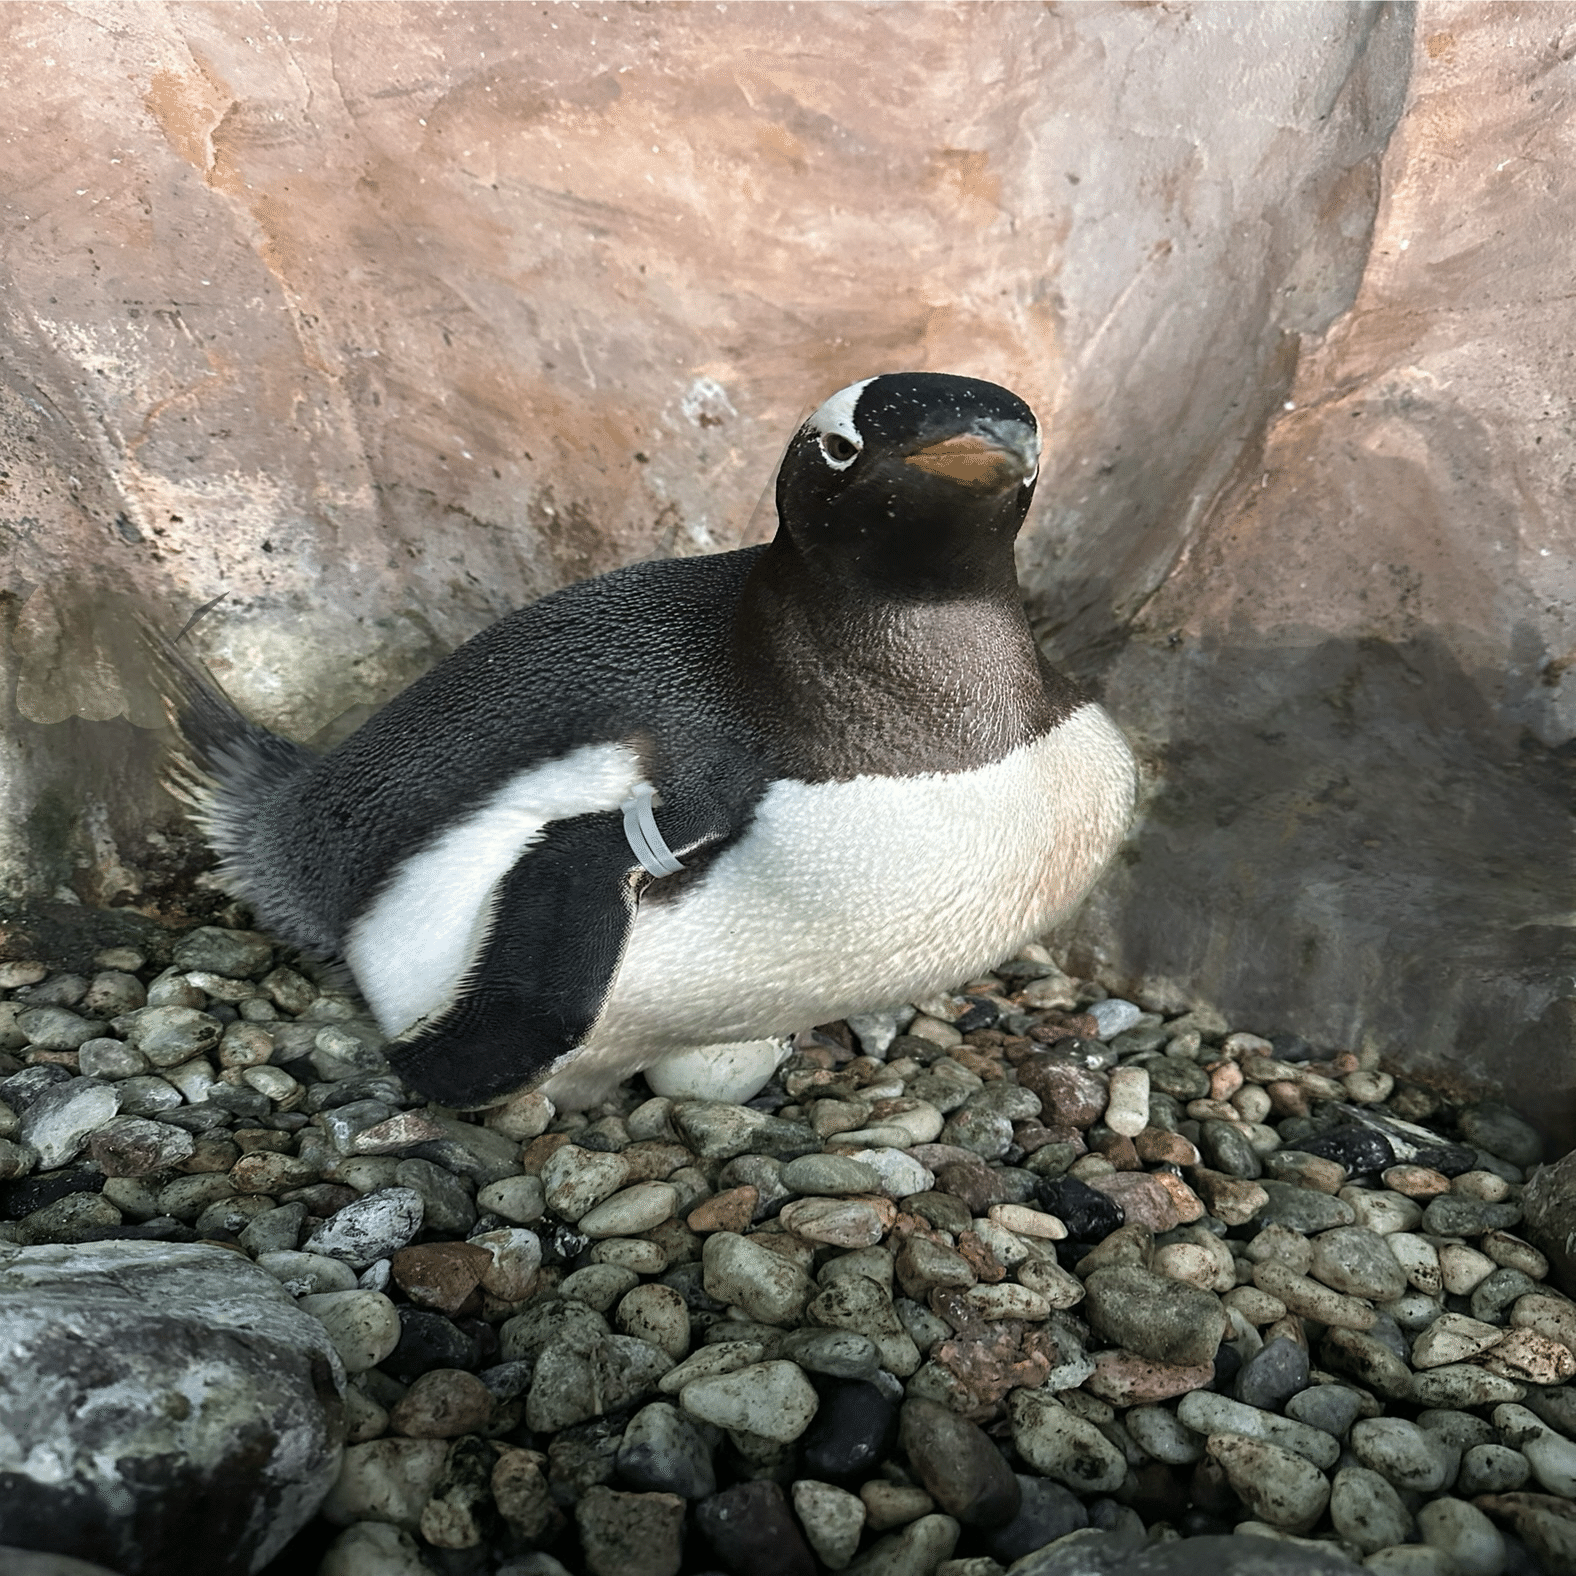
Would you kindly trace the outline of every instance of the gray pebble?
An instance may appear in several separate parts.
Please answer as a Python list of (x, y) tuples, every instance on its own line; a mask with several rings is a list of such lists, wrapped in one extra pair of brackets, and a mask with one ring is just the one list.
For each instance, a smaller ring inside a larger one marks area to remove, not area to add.
[(1144, 1452), (1155, 1460), (1171, 1465), (1186, 1465), (1200, 1460), (1204, 1452), (1204, 1442), (1200, 1435), (1185, 1426), (1172, 1411), (1162, 1406), (1134, 1406), (1125, 1413), (1124, 1420), (1128, 1433)]
[(148, 1006), (134, 1014), (127, 1035), (128, 1041), (143, 1053), (155, 1067), (168, 1068), (180, 1065), (203, 1053), (219, 1042), (224, 1026), (217, 1018), (191, 1007), (177, 1005)]
[(96, 1038), (86, 1041), (78, 1050), (78, 1068), (85, 1077), (111, 1080), (119, 1080), (147, 1074), (152, 1064), (139, 1050), (124, 1041), (108, 1038)]
[(423, 1196), (409, 1185), (378, 1190), (352, 1202), (317, 1227), (304, 1245), (305, 1251), (340, 1259), (358, 1271), (409, 1244), (423, 1227)]
[(561, 1297), (574, 1299), (606, 1315), (616, 1303), (639, 1284), (639, 1277), (635, 1272), (620, 1265), (602, 1263), (589, 1265), (572, 1273), (558, 1286)]
[(795, 1196), (841, 1196), (878, 1192), (881, 1178), (871, 1166), (843, 1155), (819, 1154), (800, 1157), (784, 1165), (774, 1162), (782, 1187)]
[(671, 1493), (687, 1500), (702, 1499), (716, 1492), (717, 1485), (710, 1448), (699, 1427), (677, 1407), (667, 1402), (653, 1402), (634, 1414), (620, 1442), (615, 1462), (621, 1479), (637, 1492)]
[(1162, 1363), (1189, 1366), (1213, 1361), (1228, 1322), (1219, 1297), (1133, 1265), (1094, 1270), (1086, 1279), (1084, 1313), (1095, 1330), (1116, 1345)]
[(1282, 1417), (1204, 1390), (1197, 1390), (1184, 1395), (1178, 1404), (1177, 1417), (1182, 1424), (1202, 1436), (1227, 1433), (1268, 1441), (1305, 1458), (1321, 1469), (1333, 1467), (1340, 1455), (1340, 1443), (1329, 1434), (1293, 1419)]
[(1507, 1230), (1519, 1223), (1522, 1217), (1521, 1204), (1514, 1202), (1488, 1203), (1446, 1194), (1434, 1198), (1424, 1212), (1422, 1222), (1424, 1233), (1444, 1237), (1474, 1237), (1493, 1230)]
[(254, 1217), (240, 1234), (239, 1239), (241, 1246), (258, 1259), (265, 1253), (293, 1251), (298, 1245), (305, 1222), (307, 1211), (305, 1203), (295, 1202), (278, 1206)]
[(1351, 1204), (1333, 1196), (1262, 1177), (1257, 1184), (1268, 1194), (1268, 1202), (1255, 1218), (1263, 1225), (1278, 1224), (1308, 1236), (1354, 1223), (1356, 1214)]
[(1520, 1270), (1506, 1266), (1496, 1269), (1475, 1287), (1470, 1295), (1471, 1317), (1486, 1323), (1498, 1325), (1505, 1322), (1506, 1312), (1520, 1297), (1537, 1292), (1542, 1288)]
[(32, 1048), (43, 1051), (74, 1051), (86, 1042), (103, 1034), (107, 1025), (104, 1021), (86, 1019), (63, 1007), (43, 1006), (27, 1009), (17, 1014), (15, 1020), (17, 1028), (26, 1035)]
[(1439, 1550), (1449, 1558), (1453, 1566), (1452, 1576), (1500, 1576), (1506, 1560), (1506, 1548), (1500, 1532), (1481, 1510), (1459, 1498), (1441, 1497), (1421, 1507), (1417, 1515), (1418, 1532), (1424, 1542)]
[(721, 1303), (738, 1308), (750, 1318), (769, 1325), (786, 1325), (798, 1320), (815, 1289), (810, 1277), (785, 1257), (761, 1247), (749, 1239), (731, 1232), (716, 1232), (707, 1237), (703, 1250), (704, 1284), (706, 1294)]
[(183, 971), (203, 970), (237, 979), (254, 979), (266, 974), (272, 962), (272, 945), (266, 937), (256, 932), (205, 926), (192, 931), (175, 944), (172, 955), (175, 967)]
[(592, 1239), (635, 1236), (655, 1228), (674, 1214), (678, 1198), (677, 1190), (664, 1181), (643, 1181), (618, 1191), (582, 1215), (577, 1222), (579, 1233)]
[(1463, 1455), (1455, 1486), (1457, 1492), (1464, 1497), (1511, 1492), (1521, 1488), (1530, 1474), (1530, 1464), (1520, 1451), (1498, 1444), (1479, 1444), (1469, 1448)]
[(146, 1002), (146, 990), (134, 974), (116, 970), (104, 970), (94, 976), (81, 1003), (85, 1016), (110, 1019), (142, 1007)]
[(973, 1110), (965, 1107), (948, 1119), (940, 1135), (940, 1142), (966, 1149), (988, 1161), (1001, 1159), (1013, 1144), (1012, 1122), (1006, 1117), (987, 1110)]
[(1258, 1179), (1263, 1173), (1262, 1162), (1251, 1142), (1232, 1122), (1211, 1119), (1201, 1123), (1198, 1145), (1207, 1163), (1214, 1169), (1230, 1176), (1250, 1180)]
[(850, 1380), (871, 1380), (881, 1368), (880, 1350), (869, 1337), (853, 1331), (802, 1329), (786, 1334), (779, 1346), (779, 1354), (808, 1371)]
[(1517, 1114), (1501, 1103), (1486, 1102), (1462, 1110), (1459, 1119), (1460, 1132), (1467, 1142), (1480, 1147), (1520, 1168), (1537, 1164), (1543, 1158), (1543, 1141), (1541, 1135)]
[(30, 1007), (55, 1006), (73, 1009), (83, 1002), (89, 988), (87, 979), (78, 974), (64, 972), (54, 974), (36, 983), (22, 987), (18, 992), (18, 999)]
[(1339, 1384), (1312, 1385), (1291, 1398), (1285, 1405), (1285, 1415), (1338, 1438), (1343, 1438), (1362, 1410), (1363, 1400), (1357, 1391)]
[(1350, 1434), (1350, 1448), (1362, 1464), (1379, 1473), (1398, 1488), (1430, 1493), (1445, 1487), (1453, 1476), (1458, 1462), (1458, 1454), (1434, 1435), (1401, 1418), (1382, 1417), (1361, 1420), (1353, 1425)]
[(1450, 1448), (1460, 1452), (1476, 1445), (1494, 1442), (1496, 1435), (1493, 1426), (1487, 1421), (1470, 1413), (1453, 1409), (1425, 1409), (1415, 1419), (1417, 1425), (1440, 1439)]
[(1345, 1467), (1334, 1474), (1329, 1507), (1331, 1520), (1337, 1533), (1365, 1555), (1392, 1545), (1405, 1543), (1413, 1531), (1413, 1519), (1393, 1485), (1380, 1473), (1365, 1467)]
[(399, 1161), (395, 1169), (396, 1189), (414, 1191), (421, 1201), (422, 1224), (430, 1231), (464, 1238), (474, 1226), (477, 1218), (475, 1205), (463, 1181), (457, 1176), (428, 1160), (413, 1158)]
[(761, 1363), (710, 1378), (696, 1379), (685, 1385), (679, 1396), (680, 1405), (689, 1415), (730, 1430), (740, 1430), (784, 1445), (800, 1437), (809, 1425), (820, 1404), (818, 1395), (795, 1363), (779, 1360)]
[(1084, 1010), (1095, 1021), (1097, 1037), (1103, 1041), (1108, 1041), (1138, 1024), (1144, 1015), (1142, 1009), (1131, 1002), (1118, 998), (1109, 998), (1088, 1005)]
[(1286, 1337), (1277, 1336), (1264, 1344), (1240, 1369), (1234, 1387), (1237, 1399), (1248, 1406), (1271, 1411), (1281, 1411), (1290, 1399), (1308, 1386), (1310, 1370), (1308, 1354), (1304, 1347)]
[(194, 1154), (196, 1144), (192, 1134), (172, 1124), (134, 1116), (118, 1116), (98, 1129), (89, 1140), (93, 1157), (109, 1177), (134, 1177), (168, 1169)]
[(985, 1084), (967, 1098), (964, 1109), (970, 1112), (990, 1113), (1006, 1118), (1011, 1122), (1021, 1121), (1037, 1117), (1041, 1114), (1042, 1102), (1030, 1089), (1006, 1079), (998, 1079)]
[(628, 1179), (629, 1164), (619, 1153), (583, 1149), (571, 1143), (556, 1150), (541, 1171), (547, 1208), (563, 1219), (572, 1223), (621, 1188)]
[(37, 1151), (37, 1169), (48, 1172), (64, 1165), (80, 1152), (94, 1131), (112, 1119), (120, 1109), (121, 1097), (118, 1086), (86, 1078), (75, 1078), (44, 1090), (20, 1115), (20, 1140)]
[(1312, 1276), (1342, 1293), (1378, 1301), (1387, 1301), (1400, 1297), (1408, 1285), (1406, 1274), (1382, 1235), (1360, 1226), (1351, 1226), (1324, 1232), (1313, 1239), (1313, 1254), (1309, 1271)]
[(333, 1292), (343, 1292), (357, 1289), (355, 1272), (345, 1263), (316, 1254), (292, 1251), (279, 1251), (258, 1255), (258, 1265), (276, 1278), (296, 1297)]

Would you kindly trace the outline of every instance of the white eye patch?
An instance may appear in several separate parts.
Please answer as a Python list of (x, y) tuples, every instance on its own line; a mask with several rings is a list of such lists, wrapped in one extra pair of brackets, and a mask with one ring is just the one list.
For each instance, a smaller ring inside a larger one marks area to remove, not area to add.
[(824, 460), (834, 470), (843, 471), (853, 464), (865, 442), (854, 421), (854, 413), (863, 390), (875, 379), (869, 378), (848, 386), (828, 398), (807, 420), (804, 429), (815, 434), (820, 438), (819, 449)]

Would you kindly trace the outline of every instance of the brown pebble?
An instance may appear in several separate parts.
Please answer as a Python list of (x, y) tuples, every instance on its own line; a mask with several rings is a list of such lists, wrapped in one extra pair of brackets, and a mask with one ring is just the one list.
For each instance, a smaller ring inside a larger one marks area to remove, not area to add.
[(24, 1059), (28, 1066), (50, 1065), (63, 1067), (73, 1072), (79, 1071), (79, 1054), (75, 1051), (59, 1051), (28, 1049), (25, 1054)]
[(1429, 1199), (1450, 1191), (1450, 1180), (1441, 1173), (1431, 1168), (1412, 1165), (1396, 1165), (1382, 1172), (1382, 1178), (1388, 1188), (1394, 1191), (1416, 1199)]
[(1179, 1175), (1165, 1169), (1158, 1169), (1150, 1174), (1170, 1195), (1180, 1223), (1187, 1224), (1200, 1219), (1206, 1212), (1203, 1202)]
[(539, 1176), (546, 1163), (556, 1151), (571, 1141), (569, 1135), (564, 1133), (543, 1133), (522, 1148), (520, 1159), (522, 1170), (525, 1174)]
[(1204, 1202), (1210, 1213), (1230, 1226), (1244, 1224), (1269, 1203), (1268, 1193), (1256, 1183), (1226, 1175), (1198, 1165), (1191, 1170), (1188, 1180), (1193, 1190)]
[(486, 1427), (492, 1413), (493, 1397), (484, 1384), (472, 1374), (460, 1370), (439, 1368), (431, 1370), (419, 1376), (389, 1413), (391, 1431), (413, 1438), (445, 1439), (478, 1432)]
[(1210, 1098), (1219, 1101), (1227, 1100), (1242, 1087), (1244, 1080), (1240, 1066), (1233, 1061), (1224, 1061), (1217, 1065), (1210, 1074)]
[(493, 1265), (492, 1255), (484, 1248), (461, 1242), (423, 1244), (401, 1249), (391, 1257), (391, 1277), (414, 1304), (452, 1316), (469, 1300)]
[(1273, 1179), (1334, 1196), (1347, 1181), (1347, 1172), (1340, 1164), (1325, 1157), (1314, 1156), (1301, 1151), (1286, 1149), (1267, 1155), (1263, 1161), (1265, 1171)]
[(1147, 1127), (1131, 1140), (1139, 1159), (1149, 1165), (1166, 1163), (1181, 1166), (1191, 1166), (1199, 1163), (1200, 1155), (1197, 1147), (1182, 1135), (1162, 1128)]
[(1107, 1079), (1092, 1071), (1045, 1055), (1024, 1060), (1018, 1067), (1018, 1082), (1042, 1100), (1042, 1119), (1047, 1126), (1054, 1125), (1087, 1128), (1105, 1111), (1108, 1097)]
[(698, 1205), (687, 1217), (687, 1223), (691, 1230), (701, 1234), (722, 1231), (742, 1233), (753, 1219), (759, 1200), (759, 1190), (751, 1185), (743, 1185), (718, 1194)]
[(968, 1071), (987, 1082), (1003, 1079), (1005, 1070), (999, 1047), (976, 1049), (967, 1043), (950, 1051), (951, 1058)]
[(1155, 1232), (1171, 1230), (1180, 1223), (1178, 1211), (1170, 1193), (1153, 1175), (1140, 1171), (1118, 1171), (1102, 1176), (1088, 1179), (1088, 1184), (1118, 1204), (1127, 1222), (1142, 1225)]
[(1131, 1137), (1108, 1130), (1099, 1133), (1092, 1130), (1088, 1136), (1089, 1149), (1107, 1159), (1119, 1171), (1138, 1171), (1142, 1169), (1142, 1162)]
[(937, 1188), (959, 1199), (969, 1210), (971, 1217), (986, 1216), (992, 1204), (1008, 1201), (1006, 1190), (998, 1175), (982, 1161), (976, 1159), (971, 1162), (955, 1162), (939, 1166), (935, 1171)]
[(1311, 1107), (1310, 1095), (1302, 1085), (1290, 1081), (1281, 1080), (1268, 1083), (1264, 1086), (1271, 1100), (1271, 1113), (1277, 1120), (1307, 1116)]
[[(176, 1169), (187, 1174), (198, 1174), (230, 1171), (241, 1157), (239, 1147), (226, 1135), (203, 1134), (197, 1137), (193, 1153), (177, 1165)], [(303, 1178), (301, 1185), (316, 1178)]]
[(1163, 1364), (1122, 1349), (1111, 1349), (1094, 1354), (1095, 1371), (1084, 1383), (1085, 1389), (1114, 1405), (1125, 1406), (1163, 1401), (1205, 1387), (1214, 1379), (1214, 1365), (1210, 1363), (1188, 1366)]
[(991, 1284), (1002, 1281), (1006, 1275), (1006, 1271), (987, 1244), (974, 1231), (965, 1231), (958, 1236), (957, 1251), (968, 1263), (980, 1281)]
[(336, 1183), (320, 1182), (291, 1190), (280, 1198), (281, 1203), (300, 1202), (306, 1204), (310, 1217), (328, 1218), (362, 1196), (353, 1188)]

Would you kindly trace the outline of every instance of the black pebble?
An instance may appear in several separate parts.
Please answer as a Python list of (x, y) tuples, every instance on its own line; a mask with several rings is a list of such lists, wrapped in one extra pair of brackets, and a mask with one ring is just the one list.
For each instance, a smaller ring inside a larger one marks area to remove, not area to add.
[(1236, 1377), (1243, 1363), (1240, 1354), (1235, 1347), (1228, 1343), (1222, 1343), (1217, 1350), (1214, 1362), (1214, 1377), (1208, 1388), (1219, 1393), (1230, 1394)]
[(1455, 1177), (1475, 1168), (1477, 1164), (1476, 1151), (1467, 1146), (1450, 1144), (1421, 1148), (1409, 1163), (1415, 1165), (1433, 1169), (1448, 1177)]
[(1305, 1039), (1294, 1034), (1279, 1034), (1270, 1037), (1274, 1057), (1279, 1060), (1291, 1063), (1299, 1063), (1314, 1060), (1317, 1054), (1314, 1046)]
[(760, 1480), (738, 1484), (697, 1504), (695, 1515), (698, 1527), (711, 1544), (721, 1564), (734, 1576), (815, 1576), (818, 1566), (791, 1512), (782, 1488), (774, 1482)]
[(479, 1365), (481, 1356), (477, 1340), (440, 1314), (401, 1305), (399, 1312), (402, 1328), (400, 1340), (393, 1353), (380, 1365), (387, 1374), (404, 1384), (409, 1384), (422, 1374), (437, 1368), (473, 1370)]
[(1303, 1140), (1300, 1146), (1303, 1152), (1332, 1160), (1345, 1167), (1349, 1174), (1356, 1175), (1381, 1171), (1396, 1163), (1395, 1150), (1383, 1134), (1371, 1128), (1355, 1125), (1344, 1125)]
[(1041, 1477), (1018, 1474), (1017, 1479), (1022, 1495), (1018, 1514), (989, 1533), (985, 1545), (990, 1555), (1003, 1564), (1008, 1564), (1071, 1532), (1089, 1526), (1088, 1511), (1077, 1495), (1060, 1484)]
[(835, 1482), (867, 1476), (891, 1453), (897, 1437), (899, 1415), (897, 1405), (870, 1382), (828, 1380), (817, 1386), (822, 1396), (820, 1408), (802, 1440), (805, 1477)]
[(1043, 1208), (1063, 1221), (1070, 1238), (1085, 1242), (1101, 1240), (1124, 1224), (1124, 1212), (1115, 1202), (1076, 1178), (1065, 1177), (1042, 1179), (1036, 1191)]
[(270, 1099), (259, 1091), (242, 1086), (215, 1083), (210, 1089), (206, 1097), (207, 1103), (234, 1114), (250, 1119), (260, 1119), (268, 1116), (272, 1109)]
[(0, 1211), (6, 1218), (17, 1219), (73, 1193), (101, 1191), (105, 1179), (104, 1174), (96, 1164), (55, 1170), (0, 1184)]

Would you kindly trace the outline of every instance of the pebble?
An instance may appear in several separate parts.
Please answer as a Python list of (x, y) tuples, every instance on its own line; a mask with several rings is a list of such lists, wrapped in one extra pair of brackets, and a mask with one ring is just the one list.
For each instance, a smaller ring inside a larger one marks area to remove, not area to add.
[(819, 1398), (796, 1364), (784, 1361), (767, 1361), (715, 1377), (691, 1380), (679, 1394), (680, 1405), (691, 1415), (724, 1428), (742, 1430), (779, 1443), (790, 1443), (806, 1431), (820, 1404)]
[(1022, 1497), (1018, 1482), (996, 1446), (979, 1427), (933, 1401), (915, 1397), (904, 1402), (900, 1415), (899, 1442), (913, 1469), (941, 1510), (965, 1525), (997, 1526), (1017, 1515)]
[(719, 1564), (729, 1572), (765, 1576), (815, 1576), (815, 1561), (778, 1482), (757, 1480), (738, 1483), (699, 1503), (695, 1514), (699, 1529), (715, 1553)]
[(1051, 1396), (1038, 1390), (1014, 1389), (1007, 1398), (1014, 1448), (1036, 1471), (1080, 1493), (1092, 1495), (1111, 1493), (1123, 1483), (1128, 1469), (1125, 1455), (1094, 1425)]
[(1199, 1435), (1233, 1434), (1271, 1442), (1281, 1449), (1291, 1451), (1324, 1470), (1333, 1466), (1340, 1455), (1340, 1444), (1336, 1438), (1306, 1424), (1246, 1405), (1223, 1396), (1200, 1390), (1183, 1396), (1177, 1407), (1178, 1421)]
[(1413, 1518), (1395, 1488), (1386, 1477), (1366, 1467), (1349, 1465), (1334, 1473), (1329, 1504), (1330, 1518), (1336, 1532), (1363, 1555), (1408, 1541), (1414, 1533)]
[[(322, 1323), (347, 1372), (351, 1374), (362, 1373), (374, 1367), (392, 1354), (399, 1342), (401, 1327), (398, 1311), (391, 1300), (380, 1292), (356, 1289), (343, 1289), (301, 1296), (299, 1306)], [(289, 1254), (291, 1261), (303, 1255)]]
[(379, 1258), (390, 1256), (411, 1241), (423, 1225), (422, 1196), (407, 1186), (381, 1189), (347, 1205), (313, 1231), (303, 1246), (305, 1251), (338, 1258), (360, 1271)]
[(1351, 1450), (1362, 1464), (1380, 1474), (1399, 1489), (1430, 1493), (1444, 1487), (1456, 1464), (1447, 1448), (1427, 1431), (1400, 1417), (1367, 1418), (1352, 1425), (1349, 1438)]
[(616, 1456), (617, 1473), (628, 1486), (641, 1491), (674, 1494), (685, 1500), (705, 1499), (716, 1492), (717, 1484), (709, 1445), (697, 1425), (678, 1408), (668, 1402), (653, 1402), (638, 1410), (623, 1433)]
[(810, 1479), (802, 1479), (793, 1483), (791, 1491), (794, 1510), (817, 1557), (828, 1570), (840, 1571), (850, 1563), (857, 1549), (866, 1521), (866, 1506), (857, 1496), (833, 1485)]
[(1289, 1417), (1341, 1440), (1363, 1410), (1363, 1397), (1355, 1390), (1337, 1383), (1324, 1383), (1310, 1386), (1291, 1397), (1285, 1405), (1285, 1414)]
[(681, 1563), (686, 1503), (682, 1498), (667, 1493), (622, 1493), (599, 1484), (589, 1487), (573, 1507), (588, 1576), (676, 1576)]
[(805, 1467), (819, 1478), (837, 1482), (853, 1481), (873, 1471), (887, 1457), (896, 1441), (899, 1421), (898, 1409), (893, 1397), (877, 1382), (845, 1381), (822, 1385), (820, 1409), (801, 1442)]
[(493, 1396), (479, 1378), (463, 1370), (434, 1368), (418, 1376), (390, 1412), (390, 1424), (395, 1432), (409, 1437), (446, 1439), (483, 1431), (490, 1420), (494, 1404)]
[(577, 1224), (581, 1234), (592, 1239), (637, 1235), (662, 1223), (673, 1215), (678, 1197), (676, 1189), (664, 1181), (644, 1181), (613, 1194), (578, 1217)]
[(903, 1198), (934, 1189), (936, 1178), (930, 1170), (899, 1148), (879, 1146), (855, 1150), (840, 1157), (866, 1165), (875, 1172), (878, 1179), (877, 1188), (893, 1198)]
[(36, 1152), (39, 1171), (52, 1171), (66, 1164), (78, 1155), (94, 1132), (116, 1116), (122, 1100), (116, 1085), (82, 1077), (58, 1083), (40, 1093), (20, 1114), (20, 1139)]
[(859, 1560), (856, 1569), (860, 1576), (928, 1576), (949, 1559), (957, 1543), (960, 1532), (959, 1523), (951, 1517), (935, 1514), (920, 1518), (898, 1532), (881, 1539)]
[(721, 1304), (737, 1307), (750, 1318), (766, 1324), (785, 1325), (796, 1321), (803, 1313), (815, 1287), (809, 1276), (786, 1258), (760, 1246), (747, 1237), (719, 1231), (706, 1238), (702, 1256), (705, 1293)]
[(1278, 1224), (1310, 1237), (1322, 1231), (1355, 1224), (1356, 1210), (1346, 1200), (1266, 1178), (1256, 1184), (1266, 1194), (1266, 1201), (1255, 1217), (1264, 1225)]
[(623, 1333), (645, 1341), (663, 1351), (676, 1362), (681, 1361), (689, 1350), (691, 1331), (689, 1311), (682, 1296), (675, 1289), (660, 1285), (636, 1285), (619, 1300), (616, 1315), (617, 1328)]
[(1248, 1406), (1268, 1411), (1280, 1411), (1288, 1401), (1308, 1386), (1310, 1373), (1309, 1357), (1305, 1347), (1283, 1335), (1266, 1342), (1264, 1346), (1244, 1363), (1237, 1376), (1234, 1389), (1237, 1399)]
[(1456, 1491), (1465, 1498), (1513, 1491), (1522, 1487), (1530, 1474), (1530, 1464), (1521, 1452), (1499, 1444), (1488, 1443), (1471, 1446), (1463, 1454), (1455, 1485)]
[(566, 1221), (577, 1222), (597, 1205), (617, 1192), (628, 1179), (629, 1165), (620, 1154), (582, 1148), (570, 1142), (555, 1150), (540, 1171), (546, 1207)]
[(1423, 1541), (1445, 1554), (1453, 1566), (1453, 1576), (1502, 1576), (1508, 1552), (1501, 1533), (1481, 1510), (1459, 1498), (1442, 1497), (1421, 1506), (1417, 1514), (1417, 1529)]
[(170, 1124), (133, 1116), (119, 1116), (107, 1122), (91, 1135), (88, 1146), (93, 1159), (107, 1177), (137, 1177), (168, 1169), (191, 1157), (197, 1147), (192, 1134)]
[(1108, 1102), (1104, 1115), (1105, 1124), (1113, 1131), (1128, 1137), (1134, 1137), (1149, 1125), (1150, 1074), (1144, 1067), (1125, 1065), (1113, 1070), (1108, 1087)]
[(1235, 1493), (1259, 1520), (1301, 1535), (1309, 1531), (1323, 1514), (1330, 1497), (1331, 1483), (1324, 1473), (1301, 1455), (1269, 1441), (1233, 1433), (1211, 1434), (1206, 1445), (1209, 1456), (1220, 1466)]

